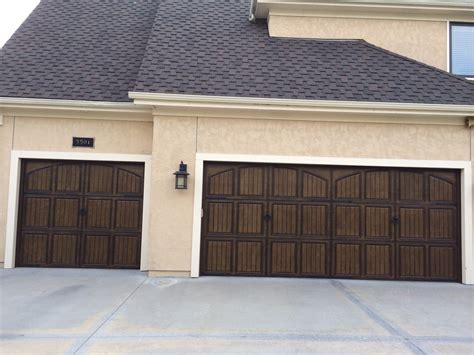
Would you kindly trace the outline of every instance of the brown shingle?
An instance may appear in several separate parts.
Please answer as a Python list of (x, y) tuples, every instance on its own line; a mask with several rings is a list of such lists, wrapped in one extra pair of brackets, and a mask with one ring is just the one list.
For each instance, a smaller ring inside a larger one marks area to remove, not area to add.
[(128, 91), (225, 96), (298, 99), (453, 104), (474, 104), (474, 84), (439, 70), (381, 49), (360, 40), (313, 40), (269, 37), (266, 22), (250, 23), (247, 19), (249, 4), (247, 0), (47, 0), (43, 0), (39, 6), (0, 52), (0, 96), (103, 101), (128, 101)]

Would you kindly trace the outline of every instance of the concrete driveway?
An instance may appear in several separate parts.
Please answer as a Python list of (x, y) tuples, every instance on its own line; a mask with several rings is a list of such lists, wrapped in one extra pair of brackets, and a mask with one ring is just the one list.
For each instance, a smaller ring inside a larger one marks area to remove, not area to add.
[(204, 277), (199, 279), (149, 278), (137, 271), (57, 269), (20, 269), (0, 270), (1, 304), (1, 353), (187, 353), (191, 352), (212, 353), (250, 353), (257, 352), (270, 353), (313, 352), (332, 353), (439, 353), (474, 354), (474, 287), (448, 283), (387, 282), (309, 279), (245, 278)]

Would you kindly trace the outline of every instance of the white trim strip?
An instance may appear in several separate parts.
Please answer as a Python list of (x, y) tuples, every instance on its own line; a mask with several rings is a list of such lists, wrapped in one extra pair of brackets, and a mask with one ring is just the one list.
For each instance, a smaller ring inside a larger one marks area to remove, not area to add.
[(45, 99), (23, 98), (0, 97), (0, 108), (32, 108), (73, 110), (94, 111), (109, 111), (132, 112), (150, 112), (150, 109), (144, 106), (139, 106), (131, 102), (130, 103), (122, 102), (87, 101), (79, 100), (67, 100)]
[(271, 163), (317, 165), (393, 167), (428, 168), (455, 169), (461, 170), (461, 217), (462, 229), (461, 233), (462, 247), (462, 282), (466, 284), (474, 284), (474, 259), (472, 213), (472, 167), (470, 161), (412, 160), (388, 159), (353, 158), (312, 157), (302, 156), (244, 155), (197, 153), (196, 158), (194, 209), (192, 244), (191, 277), (199, 277), (199, 267), (201, 232), (202, 188), (204, 180), (204, 163), (208, 161), (259, 163)]
[(451, 18), (460, 19), (468, 19), (472, 17), (474, 11), (474, 7), (468, 2), (459, 4), (438, 2), (428, 3), (406, 3), (402, 4), (377, 2), (369, 3), (339, 2), (294, 0), (256, 0), (256, 5), (250, 9), (250, 17), (255, 18), (266, 19), (270, 12), (278, 11), (284, 13), (311, 13), (317, 15), (323, 12), (331, 11), (341, 13), (382, 14), (386, 16), (392, 15), (405, 17), (411, 19), (423, 19), (427, 17), (441, 19)]
[(466, 116), (474, 114), (474, 105), (452, 105), (430, 104), (393, 103), (381, 102), (341, 101), (311, 100), (279, 99), (263, 98), (239, 97), (212, 96), (200, 95), (187, 95), (152, 93), (146, 93), (130, 92), (129, 97), (133, 99), (136, 104), (157, 106), (176, 107), (213, 108), (246, 109), (271, 110), (300, 111), (338, 112), (359, 113), (382, 114), (441, 115)]
[(20, 151), (12, 150), (11, 156), (9, 190), (7, 216), (5, 250), (4, 268), (14, 268), (15, 266), (18, 207), (21, 172), (20, 173), (21, 159), (40, 159), (63, 160), (105, 161), (126, 162), (144, 162), (145, 168), (143, 203), (142, 230), (141, 258), (140, 267), (142, 271), (148, 271), (148, 259), (147, 255), (148, 251), (150, 202), (151, 176), (151, 155), (145, 155), (112, 154), (90, 153), (53, 152), (45, 151)]

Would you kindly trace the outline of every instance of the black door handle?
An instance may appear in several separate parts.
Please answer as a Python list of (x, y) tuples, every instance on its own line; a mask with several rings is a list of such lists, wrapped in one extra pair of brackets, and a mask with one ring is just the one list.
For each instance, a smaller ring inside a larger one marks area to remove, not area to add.
[(394, 218), (393, 216), (391, 222), (396, 225), (400, 224), (400, 219), (398, 217), (394, 216)]
[(269, 214), (265, 214), (264, 216), (264, 220), (268, 222), (269, 221), (271, 220), (272, 216)]
[(88, 211), (84, 208), (82, 208), (79, 210), (79, 213), (81, 216), (85, 216), (87, 212)]

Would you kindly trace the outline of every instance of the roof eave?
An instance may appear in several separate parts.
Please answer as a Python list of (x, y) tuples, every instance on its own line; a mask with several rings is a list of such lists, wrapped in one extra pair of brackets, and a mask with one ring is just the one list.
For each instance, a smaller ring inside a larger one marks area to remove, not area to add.
[(358, 16), (370, 17), (424, 19), (432, 19), (456, 21), (474, 21), (474, 6), (465, 5), (443, 4), (414, 4), (402, 3), (398, 4), (376, 3), (333, 2), (327, 1), (283, 0), (253, 0), (250, 10), (250, 17), (257, 19), (267, 19), (270, 12), (274, 14), (302, 15), (307, 16), (338, 12), (342, 14), (350, 14)]
[(316, 112), (387, 115), (409, 115), (466, 117), (474, 115), (474, 105), (431, 104), (409, 103), (375, 102), (351, 101), (311, 100), (238, 97), (194, 95), (155, 93), (135, 92), (130, 92), (129, 97), (134, 100), (134, 104), (161, 107), (180, 107), (204, 109), (231, 109), (269, 111)]

